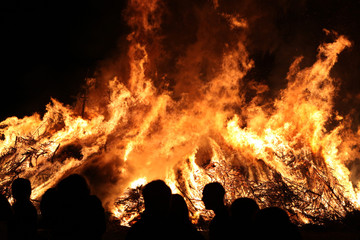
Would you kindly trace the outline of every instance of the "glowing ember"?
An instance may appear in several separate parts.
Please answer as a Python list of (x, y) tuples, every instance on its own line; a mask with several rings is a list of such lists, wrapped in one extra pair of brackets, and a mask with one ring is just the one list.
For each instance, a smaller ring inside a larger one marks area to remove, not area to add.
[[(5, 193), (14, 178), (18, 176), (29, 178), (34, 188), (32, 198), (39, 199), (44, 192), (69, 173), (78, 172), (88, 176), (94, 191), (123, 225), (131, 222), (142, 209), (140, 194), (141, 186), (147, 182), (159, 178), (164, 179), (175, 193), (180, 193), (185, 197), (194, 219), (208, 218), (210, 213), (205, 212), (201, 197), (202, 189), (207, 182), (220, 181), (226, 189), (228, 203), (238, 197), (252, 197), (262, 206), (279, 206), (288, 210), (297, 222), (320, 222), (326, 219), (338, 219), (360, 205), (359, 183), (352, 182), (346, 163), (359, 158), (359, 130), (352, 131), (349, 116), (340, 116), (334, 109), (334, 100), (337, 90), (330, 72), (341, 52), (352, 44), (345, 36), (335, 36), (333, 42), (319, 45), (317, 60), (309, 67), (301, 68), (302, 57), (296, 57), (287, 74), (288, 85), (273, 99), (262, 99), (270, 87), (257, 83), (245, 84), (244, 78), (255, 63), (248, 56), (239, 28), (248, 28), (247, 20), (236, 15), (218, 13), (217, 2), (211, 12), (226, 23), (225, 28), (233, 34), (232, 42), (223, 42), (224, 48), (219, 61), (208, 61), (208, 55), (212, 52), (206, 47), (210, 40), (199, 27), (198, 42), (192, 44), (178, 59), (168, 74), (158, 67), (164, 42), (161, 30), (162, 4), (157, 1), (135, 1), (129, 1), (128, 12), (128, 22), (134, 31), (128, 36), (127, 73), (109, 80), (94, 80), (99, 86), (88, 83), (88, 98), (84, 116), (75, 107), (65, 106), (53, 98), (42, 118), (38, 114), (20, 119), (12, 116), (0, 123), (0, 187)], [(249, 87), (258, 94), (249, 101), (244, 98)], [(194, 88), (186, 86), (194, 82)], [(328, 127), (329, 122), (334, 123), (332, 127)], [(169, 84), (158, 84), (162, 81)]]

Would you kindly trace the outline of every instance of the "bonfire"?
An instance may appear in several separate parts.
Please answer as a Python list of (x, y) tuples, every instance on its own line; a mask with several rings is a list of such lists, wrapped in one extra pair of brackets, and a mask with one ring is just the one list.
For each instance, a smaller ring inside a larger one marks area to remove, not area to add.
[[(194, 222), (201, 222), (210, 219), (212, 214), (205, 210), (201, 199), (203, 187), (209, 182), (218, 181), (225, 187), (227, 204), (240, 197), (254, 198), (261, 207), (277, 206), (287, 210), (295, 223), (322, 223), (329, 220), (341, 220), (347, 213), (359, 208), (359, 184), (351, 180), (348, 164), (359, 157), (360, 130), (351, 128), (351, 118), (339, 114), (334, 108), (334, 99), (338, 91), (337, 82), (330, 73), (342, 51), (352, 46), (348, 38), (330, 30), (323, 30), (333, 41), (319, 44), (317, 58), (311, 66), (302, 66), (303, 56), (296, 57), (289, 69), (286, 78), (288, 85), (273, 98), (267, 97), (270, 87), (262, 82), (245, 80), (248, 73), (256, 64), (249, 56), (244, 40), (244, 34), (248, 28), (247, 19), (238, 15), (221, 12), (216, 4), (210, 4), (198, 17), (207, 30), (199, 29), (194, 42), (174, 60), (167, 51), (166, 32), (162, 30), (166, 5), (159, 0), (130, 0), (125, 16), (132, 31), (127, 37), (127, 51), (122, 60), (127, 68), (117, 70), (123, 74), (86, 79), (85, 92), (73, 106), (67, 106), (53, 98), (46, 108), (46, 113), (42, 116), (36, 113), (25, 118), (9, 117), (0, 123), (0, 190), (9, 197), (11, 182), (18, 177), (29, 178), (33, 187), (32, 199), (39, 200), (47, 189), (53, 187), (63, 178), (73, 173), (83, 174), (89, 179), (93, 192), (101, 198), (107, 210), (124, 225), (129, 225), (143, 209), (140, 187), (154, 179), (164, 179), (174, 193), (179, 193), (186, 199)], [(207, 32), (214, 34), (229, 33), (232, 38), (224, 38), (221, 49), (213, 50), (214, 45)], [(211, 28), (212, 22), (206, 22), (210, 14), (221, 26)], [(255, 94), (249, 99), (246, 94), (250, 91)], [(187, 87), (186, 91), (178, 90)]]

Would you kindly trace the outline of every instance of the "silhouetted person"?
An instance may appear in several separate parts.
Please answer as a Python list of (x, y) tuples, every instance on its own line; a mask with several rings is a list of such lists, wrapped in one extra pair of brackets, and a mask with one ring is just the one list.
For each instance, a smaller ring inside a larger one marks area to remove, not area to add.
[[(343, 223), (349, 228), (356, 231), (360, 230), (360, 211), (358, 210), (354, 210), (351, 212), (347, 213), (344, 219), (343, 218)], [(359, 238), (360, 240), (360, 237)]]
[(59, 204), (58, 199), (59, 197), (55, 188), (49, 188), (44, 194), (41, 199), (40, 204), (40, 208), (41, 216), (39, 226), (39, 233), (43, 239), (51, 239), (52, 237), (53, 232), (56, 225)]
[(0, 239), (6, 240), (10, 239), (10, 235), (12, 231), (13, 215), (11, 207), (7, 199), (4, 195), (0, 194)]
[(57, 218), (53, 233), (55, 239), (101, 239), (102, 236), (106, 229), (105, 216), (104, 209), (100, 200), (95, 196), (90, 194), (90, 190), (86, 179), (80, 175), (76, 174), (72, 174), (58, 183), (57, 189), (58, 201), (58, 210), (56, 213)]
[(298, 240), (302, 239), (300, 233), (295, 225), (291, 223), (288, 215), (285, 211), (280, 208), (276, 207), (269, 207), (259, 211), (256, 216), (255, 223), (256, 221), (256, 227), (257, 239), (261, 240), (266, 239), (273, 239), (286, 240), (290, 239), (294, 240)]
[(209, 239), (212, 240), (228, 239), (231, 234), (230, 229), (230, 219), (228, 210), (224, 203), (225, 190), (221, 184), (217, 182), (213, 182), (206, 185), (203, 190), (203, 194), (202, 201), (204, 202), (206, 209), (213, 210), (215, 214), (215, 216), (210, 223), (209, 228)]
[(13, 206), (12, 204), (12, 208), (14, 215), (14, 239), (36, 239), (37, 225), (37, 213), (36, 209), (30, 200), (31, 190), (31, 184), (28, 179), (20, 178), (16, 178), (12, 184), (12, 195), (15, 200)]
[(127, 234), (126, 238), (127, 240), (142, 239), (171, 239), (173, 234), (170, 229), (171, 225), (169, 222), (169, 210), (171, 199), (171, 189), (166, 185), (164, 181), (160, 180), (155, 180), (144, 186), (142, 193), (144, 199), (145, 209), (139, 221), (138, 221), (132, 226)]
[(253, 238), (254, 234), (255, 222), (255, 217), (258, 211), (259, 211), (259, 207), (257, 203), (253, 199), (247, 198), (237, 198), (232, 204), (230, 208), (231, 224), (233, 236), (236, 236), (236, 238), (249, 239)]
[(170, 208), (170, 221), (172, 225), (171, 228), (173, 233), (172, 235), (172, 239), (179, 239), (204, 240), (204, 238), (196, 229), (191, 222), (189, 218), (189, 211), (186, 203), (184, 199), (181, 195), (177, 194), (173, 194), (172, 196)]

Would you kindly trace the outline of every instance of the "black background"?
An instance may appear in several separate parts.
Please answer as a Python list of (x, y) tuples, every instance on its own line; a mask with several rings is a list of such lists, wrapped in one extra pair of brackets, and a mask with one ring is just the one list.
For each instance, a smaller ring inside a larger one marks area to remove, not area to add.
[(126, 5), (126, 1), (100, 0), (91, 1), (81, 0), (72, 1), (68, 0), (55, 1), (45, 0), (38, 0), (32, 1), (23, 0), (19, 1), (1, 2), (1, 38), (0, 42), (1, 52), (1, 95), (0, 99), (1, 113), (1, 119), (14, 115), (20, 117), (36, 112), (43, 113), (46, 105), (52, 97), (68, 104), (74, 101), (81, 86), (84, 82), (85, 77), (90, 76), (99, 61), (108, 57), (117, 49), (118, 38), (126, 33), (127, 29), (122, 16), (122, 11)]

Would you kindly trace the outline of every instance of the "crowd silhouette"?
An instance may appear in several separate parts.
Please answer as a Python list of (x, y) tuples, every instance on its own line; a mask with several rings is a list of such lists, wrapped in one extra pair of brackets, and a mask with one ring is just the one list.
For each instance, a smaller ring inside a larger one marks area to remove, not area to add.
[(41, 214), (38, 216), (37, 211), (30, 199), (31, 191), (31, 185), (29, 180), (22, 178), (18, 178), (14, 180), (11, 188), (12, 195), (14, 202), (11, 207), (6, 198), (2, 194), (0, 200), (0, 239), (9, 240), (63, 240), (67, 239), (71, 240), (80, 239), (100, 240), (106, 228), (105, 212), (100, 199), (90, 193), (89, 185), (83, 176), (76, 174), (72, 174), (59, 182), (55, 188), (48, 189), (41, 198), (39, 209)]
[[(171, 190), (163, 180), (154, 180), (144, 186), (142, 191), (145, 209), (138, 220), (128, 231), (126, 235), (126, 240), (148, 239), (202, 240), (235, 239), (291, 239), (298, 240), (303, 239), (296, 225), (292, 224), (286, 211), (276, 207), (271, 207), (260, 209), (258, 205), (252, 198), (238, 198), (228, 207), (224, 204), (225, 188), (218, 182), (209, 183), (204, 187), (202, 200), (206, 209), (212, 210), (215, 215), (209, 225), (208, 234), (198, 231), (192, 223), (189, 216), (189, 210), (185, 200), (180, 194), (172, 194)], [(5, 196), (0, 195), (0, 239), (9, 240), (30, 240), (37, 239), (41, 240), (80, 239), (101, 240), (106, 229), (105, 211), (99, 198), (90, 194), (90, 188), (85, 178), (78, 174), (73, 174), (61, 180), (54, 188), (48, 189), (42, 196), (39, 207), (40, 212), (39, 217), (36, 209), (30, 199), (31, 191), (31, 185), (29, 180), (22, 178), (15, 179), (11, 188), (13, 203), (11, 206)]]
[(276, 207), (272, 207), (260, 209), (258, 205), (253, 199), (247, 198), (240, 198), (235, 200), (228, 209), (224, 202), (225, 192), (224, 186), (217, 182), (213, 182), (208, 184), (204, 187), (202, 200), (206, 209), (212, 210), (215, 214), (214, 218), (210, 221), (208, 236), (206, 237), (196, 230), (189, 218), (189, 211), (186, 203), (183, 197), (178, 194), (171, 195), (171, 189), (161, 180), (156, 180), (147, 184), (143, 190), (143, 194), (145, 205), (145, 210), (140, 219), (130, 229), (126, 238), (128, 240), (153, 239), (193, 239), (202, 240), (207, 239), (211, 240), (230, 239), (254, 239), (258, 240), (269, 239), (277, 239), (282, 240), (289, 239), (298, 240), (302, 239), (301, 235), (296, 225), (292, 224), (286, 211)]

